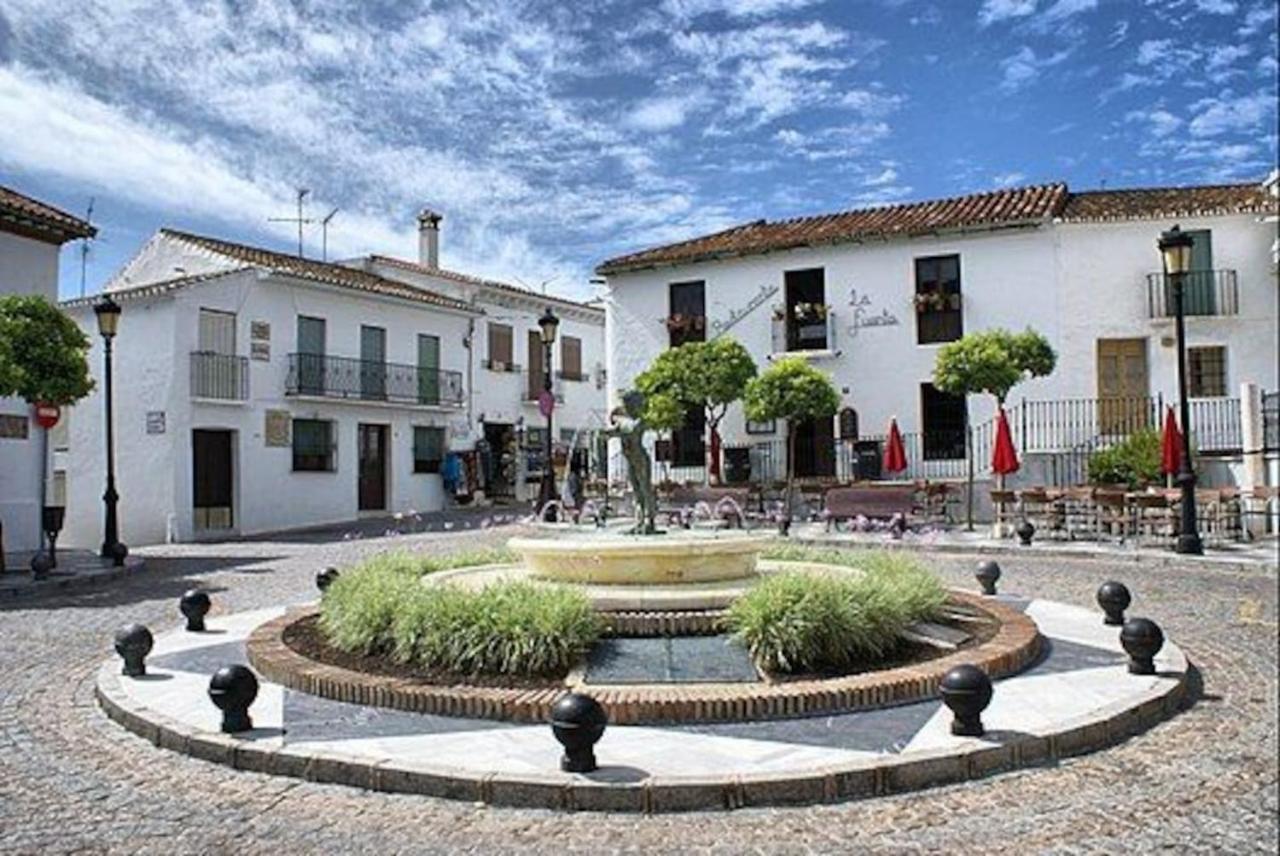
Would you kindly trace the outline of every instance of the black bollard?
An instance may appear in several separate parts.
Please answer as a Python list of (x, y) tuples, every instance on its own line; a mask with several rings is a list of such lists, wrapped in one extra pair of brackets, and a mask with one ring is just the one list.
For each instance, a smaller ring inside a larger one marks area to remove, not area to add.
[(204, 619), (211, 607), (211, 601), (207, 593), (198, 589), (190, 589), (181, 596), (179, 604), (180, 611), (187, 621), (186, 630), (190, 632), (204, 632), (206, 628)]
[(996, 584), (1001, 576), (1001, 569), (995, 561), (987, 560), (979, 564), (975, 576), (982, 587), (982, 595), (993, 596), (997, 594)]
[(1016, 527), (1015, 532), (1019, 539), (1022, 546), (1031, 546), (1033, 537), (1036, 530), (1035, 526), (1028, 520), (1025, 519)]
[(982, 736), (985, 732), (981, 719), (981, 714), (989, 704), (993, 693), (992, 683), (985, 672), (972, 664), (962, 664), (948, 671), (941, 681), (940, 690), (944, 703), (955, 715), (951, 730), (953, 735), (977, 737)]
[(118, 541), (110, 546), (110, 556), (112, 563), (115, 567), (122, 567), (129, 552), (127, 546)]
[(42, 580), (46, 578), (55, 565), (49, 553), (43, 550), (39, 550), (32, 558), (30, 563), (33, 579), (38, 580)]
[(233, 733), (250, 730), (253, 726), (248, 710), (256, 698), (259, 687), (256, 676), (248, 667), (238, 664), (224, 666), (217, 670), (211, 678), (208, 691), (211, 700), (223, 713), (221, 729), (225, 733)]
[(1098, 589), (1096, 595), (1097, 602), (1105, 613), (1104, 624), (1108, 625), (1121, 626), (1125, 623), (1124, 612), (1131, 604), (1131, 594), (1125, 585), (1115, 581), (1106, 581)]
[(153, 638), (151, 632), (144, 626), (137, 623), (126, 625), (117, 631), (114, 640), (115, 650), (123, 660), (122, 674), (131, 677), (139, 677), (146, 674), (145, 659), (153, 648)]
[(578, 693), (568, 693), (556, 701), (551, 710), (551, 723), (554, 736), (563, 746), (565, 751), (560, 764), (562, 770), (567, 772), (584, 773), (594, 771), (597, 767), (593, 748), (603, 735), (608, 719), (605, 709), (591, 696)]
[(322, 571), (317, 573), (315, 579), (316, 586), (323, 594), (327, 589), (339, 576), (339, 572), (337, 568), (333, 567), (327, 567)]
[(1162, 631), (1155, 622), (1145, 618), (1133, 618), (1125, 622), (1120, 634), (1120, 640), (1123, 648), (1130, 657), (1129, 672), (1136, 675), (1155, 675), (1154, 657), (1163, 646), (1164, 638)]

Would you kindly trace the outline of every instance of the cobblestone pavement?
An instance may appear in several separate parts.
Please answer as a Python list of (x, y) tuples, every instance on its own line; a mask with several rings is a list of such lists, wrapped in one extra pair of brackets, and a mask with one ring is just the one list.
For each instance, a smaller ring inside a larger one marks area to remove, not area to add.
[[(804, 853), (859, 852), (1277, 852), (1277, 578), (1274, 568), (1250, 572), (1056, 559), (1003, 559), (1003, 588), (1087, 606), (1103, 578), (1122, 578), (1137, 594), (1133, 613), (1155, 617), (1202, 671), (1203, 694), (1188, 711), (1123, 745), (1050, 768), (1020, 771), (965, 785), (842, 805), (647, 817), (498, 809), (418, 797), (381, 794), (240, 772), (156, 748), (106, 720), (93, 699), (94, 672), (110, 651), (110, 636), (123, 621), (140, 620), (156, 628), (177, 623), (177, 596), (196, 581), (213, 592), (217, 610), (234, 611), (311, 597), (314, 572), (328, 564), (348, 564), (389, 545), (384, 539), (321, 544), (263, 542), (147, 549), (149, 570), (110, 589), (0, 605), (0, 852), (91, 852), (219, 853), (580, 852)], [(456, 550), (502, 540), (511, 530), (397, 537), (392, 544), (424, 551)], [(951, 582), (972, 587), (970, 559), (938, 556), (933, 562)]]

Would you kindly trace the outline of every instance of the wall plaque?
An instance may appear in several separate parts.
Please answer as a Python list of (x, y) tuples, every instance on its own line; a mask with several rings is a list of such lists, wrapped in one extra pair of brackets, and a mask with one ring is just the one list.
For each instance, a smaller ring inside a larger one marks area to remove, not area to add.
[(146, 414), (146, 433), (149, 435), (160, 435), (165, 433), (166, 429), (166, 415), (165, 411), (148, 411)]
[(291, 445), (291, 417), (289, 411), (283, 410), (265, 410), (264, 442), (267, 447), (286, 447)]
[(260, 361), (266, 361), (270, 359), (270, 322), (258, 321), (252, 321), (250, 325), (250, 359)]
[(270, 343), (262, 341), (250, 341), (250, 359), (257, 361), (266, 361), (270, 359)]
[(0, 414), (0, 439), (27, 439), (29, 435), (29, 422), (28, 417), (21, 415)]

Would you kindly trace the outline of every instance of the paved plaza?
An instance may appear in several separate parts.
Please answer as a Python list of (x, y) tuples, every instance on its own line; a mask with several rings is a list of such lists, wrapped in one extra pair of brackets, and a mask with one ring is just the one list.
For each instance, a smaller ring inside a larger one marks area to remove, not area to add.
[[(1136, 594), (1131, 614), (1153, 617), (1196, 667), (1190, 679), (1194, 703), (1176, 717), (1116, 747), (1042, 768), (1022, 770), (967, 784), (835, 805), (646, 816), (493, 808), (416, 796), (391, 795), (238, 771), (157, 748), (108, 720), (92, 697), (95, 680), (117, 626), (139, 620), (161, 635), (178, 625), (177, 597), (196, 583), (212, 593), (216, 617), (314, 599), (314, 573), (328, 565), (347, 565), (391, 546), (438, 553), (500, 542), (518, 530), (507, 528), (326, 541), (292, 539), (146, 549), (147, 570), (96, 589), (0, 602), (0, 850), (7, 852), (505, 852), (847, 852), (852, 851), (1047, 852), (1275, 852), (1277, 828), (1277, 583), (1274, 565), (1183, 563), (1015, 553), (1002, 557), (1002, 590), (1092, 609), (1094, 590), (1106, 578), (1122, 579)], [(930, 559), (948, 583), (972, 590), (974, 558), (946, 551)]]

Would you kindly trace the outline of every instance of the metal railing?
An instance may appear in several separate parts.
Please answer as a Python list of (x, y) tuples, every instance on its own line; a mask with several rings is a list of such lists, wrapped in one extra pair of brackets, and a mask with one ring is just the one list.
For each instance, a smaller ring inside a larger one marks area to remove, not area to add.
[(507, 373), (521, 373), (521, 367), (518, 363), (499, 361), (488, 359), (483, 360), (483, 368), (489, 371)]
[(286, 381), (286, 395), (310, 396), (367, 401), (380, 401), (427, 406), (461, 406), (465, 400), (461, 372), (423, 368), (418, 366), (321, 355), (293, 353), (289, 355), (289, 369)]
[(824, 317), (810, 320), (801, 320), (793, 318), (773, 318), (772, 323), (772, 341), (773, 353), (777, 354), (791, 352), (821, 351), (833, 351), (837, 349), (837, 322), (835, 310), (827, 309)]
[[(1184, 314), (1190, 316), (1233, 316), (1239, 313), (1239, 302), (1236, 271), (1232, 269), (1192, 271), (1184, 274), (1183, 289)], [(1172, 279), (1165, 274), (1160, 272), (1147, 275), (1148, 318), (1171, 318), (1175, 312), (1175, 300)]]
[(244, 401), (248, 399), (249, 378), (247, 357), (206, 351), (192, 351), (190, 355), (190, 395), (194, 398), (234, 401)]

